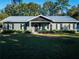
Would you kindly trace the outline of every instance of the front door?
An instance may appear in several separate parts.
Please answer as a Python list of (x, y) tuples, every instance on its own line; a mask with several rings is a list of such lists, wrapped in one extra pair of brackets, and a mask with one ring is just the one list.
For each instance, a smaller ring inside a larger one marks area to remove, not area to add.
[(33, 23), (32, 26), (32, 32), (38, 32), (40, 29), (40, 24), (38, 23)]

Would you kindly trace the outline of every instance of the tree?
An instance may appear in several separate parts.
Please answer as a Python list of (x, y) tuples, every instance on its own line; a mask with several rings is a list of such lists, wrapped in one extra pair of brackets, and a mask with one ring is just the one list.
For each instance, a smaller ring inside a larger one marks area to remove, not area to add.
[(14, 5), (7, 5), (5, 9), (5, 13), (6, 13), (11, 16), (35, 16), (40, 14), (40, 7), (41, 9), (40, 5), (39, 5), (35, 3), (28, 3), (30, 4), (26, 4)]
[(12, 5), (7, 5), (5, 8), (5, 13), (9, 15), (9, 16), (13, 16), (16, 15), (16, 11), (19, 11), (15, 8), (18, 6)]
[(74, 18), (79, 19), (79, 5), (75, 6), (72, 6), (70, 10), (69, 8), (68, 15)]
[(41, 6), (35, 3), (32, 3), (32, 2), (28, 4), (27, 5), (28, 11), (27, 9), (29, 16), (33, 16), (40, 15), (40, 12)]
[(53, 10), (54, 6), (53, 2), (49, 1), (46, 1), (43, 5), (43, 12), (41, 12), (45, 15), (53, 15)]
[(5, 9), (5, 13), (6, 13), (10, 16), (24, 16), (27, 10), (27, 4), (21, 4), (19, 5), (7, 5)]
[(5, 13), (0, 13), (0, 21), (7, 17), (9, 16)]
[(65, 10), (67, 13), (68, 7), (69, 6), (70, 6), (68, 2), (70, 1), (68, 0), (57, 0), (59, 11), (62, 16)]
[[(14, 4), (7, 5), (4, 10), (4, 13), (9, 15), (10, 16), (36, 16), (41, 14), (50, 16), (55, 15), (53, 16), (61, 15), (68, 15), (72, 16), (75, 15), (75, 16), (79, 13), (78, 9), (79, 11), (79, 5), (75, 6), (70, 9), (68, 9), (69, 3), (68, 4), (69, 0), (58, 0), (55, 2), (54, 2), (47, 0), (43, 5), (42, 7), (39, 5), (35, 3), (31, 2), (27, 4), (25, 3), (15, 5), (17, 4), (14, 5)], [(65, 14), (65, 12), (66, 12), (66, 13)], [(68, 13), (69, 14), (67, 14), (67, 13)]]

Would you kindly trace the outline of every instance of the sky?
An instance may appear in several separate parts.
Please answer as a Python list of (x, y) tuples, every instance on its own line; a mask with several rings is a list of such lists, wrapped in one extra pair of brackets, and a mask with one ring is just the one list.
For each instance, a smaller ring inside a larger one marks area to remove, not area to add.
[[(0, 0), (0, 10), (6, 7), (7, 4), (11, 4), (11, 0)], [(47, 0), (23, 0), (24, 4), (25, 3), (33, 2), (41, 5)], [(79, 0), (70, 0), (69, 3), (71, 6), (79, 4)], [(57, 1), (55, 0), (50, 0), (53, 1)]]

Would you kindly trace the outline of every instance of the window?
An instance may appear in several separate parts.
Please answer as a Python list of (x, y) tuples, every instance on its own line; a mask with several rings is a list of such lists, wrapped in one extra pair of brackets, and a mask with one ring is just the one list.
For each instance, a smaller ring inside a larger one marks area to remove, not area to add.
[(24, 29), (24, 24), (21, 24), (20, 27), (20, 29)]
[(12, 30), (12, 24), (9, 24), (9, 30)]
[(62, 26), (63, 30), (69, 30), (70, 28), (70, 24), (68, 23), (63, 23)]

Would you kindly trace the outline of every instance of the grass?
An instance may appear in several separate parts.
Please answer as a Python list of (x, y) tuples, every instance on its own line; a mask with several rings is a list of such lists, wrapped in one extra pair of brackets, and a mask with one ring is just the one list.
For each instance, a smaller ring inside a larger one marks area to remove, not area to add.
[(79, 34), (54, 34), (40, 35), (25, 34), (14, 34), (6, 35), (0, 34), (0, 59), (79, 59)]

